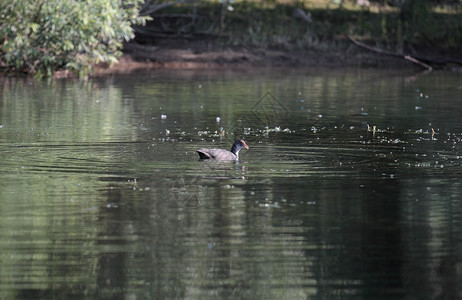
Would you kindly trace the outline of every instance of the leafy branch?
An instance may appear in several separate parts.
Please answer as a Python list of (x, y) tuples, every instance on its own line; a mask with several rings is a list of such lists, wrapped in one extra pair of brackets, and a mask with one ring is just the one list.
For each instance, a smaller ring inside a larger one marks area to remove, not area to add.
[(139, 15), (140, 0), (88, 0), (84, 1), (64, 0), (42, 0), (38, 3), (33, 0), (11, 0), (0, 2), (0, 13), (3, 19), (0, 28), (0, 60), (13, 71), (34, 74), (38, 76), (52, 76), (54, 71), (61, 69), (71, 69), (84, 75), (91, 71), (92, 66), (97, 63), (114, 63), (122, 53), (120, 50), (124, 40), (128, 40), (134, 37), (132, 25), (143, 25), (149, 17)]

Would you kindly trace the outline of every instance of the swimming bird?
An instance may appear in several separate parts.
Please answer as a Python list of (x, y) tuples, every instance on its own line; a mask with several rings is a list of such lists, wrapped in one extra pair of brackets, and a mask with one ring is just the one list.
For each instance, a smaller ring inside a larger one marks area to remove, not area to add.
[(232, 146), (231, 151), (226, 150), (222, 149), (209, 149), (203, 148), (196, 151), (199, 155), (200, 159), (211, 159), (221, 161), (227, 161), (238, 160), (239, 156), (238, 157), (239, 152), (242, 148), (249, 149), (247, 145), (244, 140), (236, 140)]

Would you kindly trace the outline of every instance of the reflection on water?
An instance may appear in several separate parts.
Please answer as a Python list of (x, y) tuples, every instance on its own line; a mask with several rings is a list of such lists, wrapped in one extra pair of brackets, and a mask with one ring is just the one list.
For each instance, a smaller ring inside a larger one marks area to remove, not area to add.
[[(461, 118), (458, 108), (460, 75), (439, 72), (415, 77), (393, 72), (346, 70), (317, 70), (313, 73), (298, 71), (285, 76), (272, 72), (235, 73), (231, 72), (157, 72), (97, 79), (84, 83), (71, 81), (39, 82), (7, 78), (0, 79), (0, 200), (0, 299), (101, 298), (128, 298), (132, 299), (183, 298), (303, 299), (310, 298), (458, 298), (462, 296), (461, 186), (462, 162), (460, 154)], [(200, 161), (195, 150), (204, 147), (230, 148), (233, 138), (246, 137), (250, 150), (240, 152), (240, 162), (221, 162)]]

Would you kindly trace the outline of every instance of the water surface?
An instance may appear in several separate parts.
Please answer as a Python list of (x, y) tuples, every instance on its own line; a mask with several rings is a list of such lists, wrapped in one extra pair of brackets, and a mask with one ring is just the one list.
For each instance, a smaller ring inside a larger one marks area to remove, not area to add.
[[(0, 202), (0, 299), (92, 298), (97, 299), (228, 298), (243, 299), (370, 298), (453, 299), (462, 297), (461, 151), (462, 119), (460, 111), (461, 74), (435, 72), (425, 75), (406, 72), (370, 70), (321, 70), (289, 72), (278, 70), (257, 70), (252, 72), (176, 71), (147, 72), (92, 80), (88, 82), (68, 81), (41, 82), (8, 78), (0, 79)], [(245, 138), (251, 149), (241, 151), (239, 163), (200, 162), (194, 150), (205, 147), (230, 148), (234, 138)]]

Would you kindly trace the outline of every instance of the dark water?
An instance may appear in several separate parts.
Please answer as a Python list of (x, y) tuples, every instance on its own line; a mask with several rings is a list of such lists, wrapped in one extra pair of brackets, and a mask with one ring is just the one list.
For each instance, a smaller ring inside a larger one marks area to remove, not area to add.
[[(462, 116), (461, 111), (462, 75), (452, 73), (434, 73), (415, 76), (409, 73), (373, 70), (320, 70), (288, 73), (277, 69), (250, 72), (160, 71), (79, 82), (75, 81), (38, 82), (15, 79), (0, 79), (0, 299), (161, 299), (165, 298), (212, 299), (344, 299), (462, 299)], [(195, 149), (206, 147), (229, 148), (234, 137), (245, 137), (251, 149), (242, 151), (239, 163), (199, 162)]]

